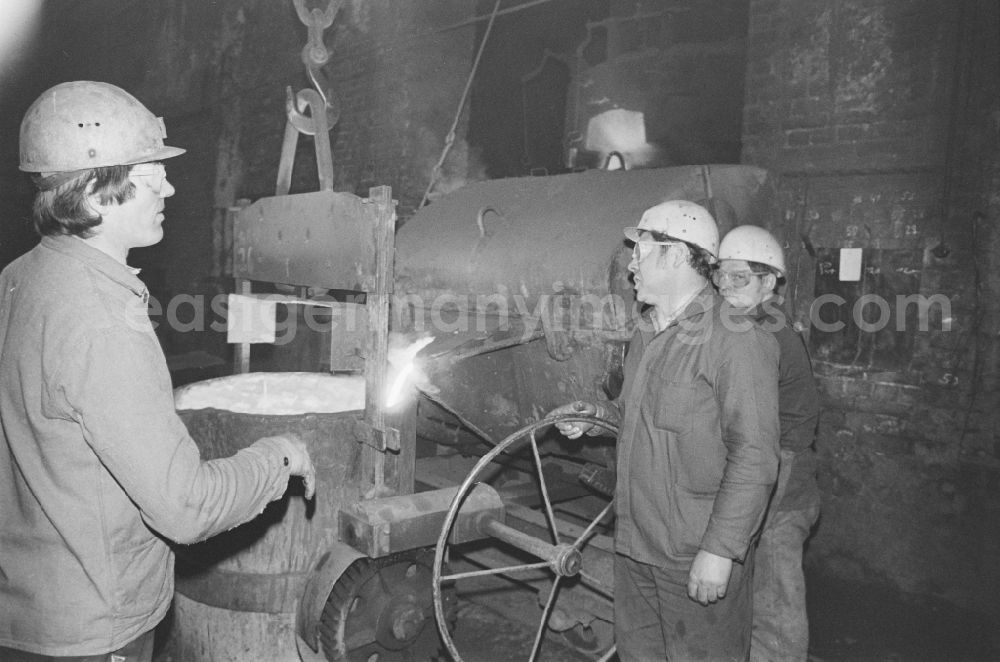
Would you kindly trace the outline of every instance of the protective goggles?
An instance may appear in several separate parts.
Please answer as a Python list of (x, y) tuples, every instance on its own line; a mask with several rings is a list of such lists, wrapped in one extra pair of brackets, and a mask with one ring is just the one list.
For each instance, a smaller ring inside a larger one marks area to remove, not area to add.
[(667, 246), (685, 243), (664, 233), (653, 230), (635, 228), (629, 228), (626, 232), (626, 237), (634, 242), (632, 253), (634, 259), (641, 260), (651, 253), (654, 246)]
[(713, 271), (712, 279), (714, 284), (720, 287), (728, 281), (734, 288), (739, 289), (748, 285), (753, 277), (766, 275), (769, 272), (748, 270), (738, 271), (726, 271), (721, 269), (717, 269)]
[(162, 189), (166, 176), (165, 168), (162, 164), (156, 163), (143, 163), (132, 167), (129, 173), (129, 177), (136, 177), (142, 179), (145, 184), (155, 192), (159, 193)]

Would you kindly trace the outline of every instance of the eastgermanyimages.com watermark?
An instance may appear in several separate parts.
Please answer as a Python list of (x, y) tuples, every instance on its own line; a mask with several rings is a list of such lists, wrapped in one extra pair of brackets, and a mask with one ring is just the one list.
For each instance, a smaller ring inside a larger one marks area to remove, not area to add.
[[(615, 294), (593, 295), (542, 294), (533, 297), (498, 293), (486, 295), (441, 294), (431, 297), (401, 294), (390, 298), (390, 328), (441, 335), (460, 333), (490, 333), (501, 327), (517, 330), (525, 341), (556, 331), (571, 334), (653, 328), (648, 316), (642, 316), (633, 300)], [(138, 328), (151, 324), (155, 330), (164, 327), (178, 333), (211, 331), (245, 338), (264, 328), (268, 341), (280, 345), (290, 343), (299, 332), (363, 332), (367, 322), (363, 297), (342, 301), (323, 295), (300, 300), (280, 294), (245, 297), (223, 294), (177, 294), (165, 302), (150, 296), (147, 308), (129, 312), (129, 323)], [(813, 330), (834, 334), (852, 325), (864, 333), (886, 331), (950, 331), (953, 323), (950, 299), (944, 295), (908, 294), (889, 298), (869, 293), (852, 300), (836, 294), (822, 294), (809, 305), (808, 322)], [(693, 340), (703, 335), (696, 333), (715, 318), (707, 313), (712, 297), (696, 298), (677, 321), (685, 335)], [(726, 328), (736, 331), (748, 331), (754, 323), (743, 310), (721, 303), (717, 316)], [(787, 323), (781, 302), (773, 299), (762, 304), (763, 315), (755, 322), (767, 330), (776, 331)]]

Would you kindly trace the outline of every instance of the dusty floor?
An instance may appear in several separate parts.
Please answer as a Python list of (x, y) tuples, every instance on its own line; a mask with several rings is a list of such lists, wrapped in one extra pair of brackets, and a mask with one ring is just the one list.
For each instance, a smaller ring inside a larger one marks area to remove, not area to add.
[(957, 608), (946, 603), (869, 586), (851, 585), (808, 574), (808, 606), (811, 636), (810, 654), (818, 662), (991, 662), (1000, 660), (1000, 624), (992, 623), (984, 616)]
[[(870, 587), (853, 587), (811, 576), (809, 608), (812, 634), (810, 662), (990, 662), (1000, 660), (1000, 651), (990, 639), (998, 634), (996, 624), (991, 625), (984, 617), (924, 599), (902, 596)], [(484, 603), (461, 598), (459, 605), (458, 621), (453, 635), (456, 647), (465, 662), (504, 662), (528, 659), (538, 622), (512, 620)], [(555, 637), (547, 636), (539, 660), (546, 662), (580, 662), (597, 659), (598, 655), (586, 655), (564, 645)], [(161, 651), (154, 662), (184, 662)], [(270, 662), (250, 660), (245, 662)]]
[[(473, 603), (461, 603), (459, 611), (459, 618), (454, 635), (455, 645), (464, 662), (500, 662), (528, 660), (536, 631), (526, 624), (512, 621), (501, 616), (487, 607)], [(554, 638), (549, 637), (543, 642), (538, 659), (547, 662), (574, 662), (593, 659), (562, 645)]]
[[(990, 641), (995, 637), (1000, 639), (1000, 626), (989, 623), (985, 617), (929, 600), (868, 587), (851, 586), (817, 577), (810, 577), (809, 609), (811, 624), (810, 662), (1000, 662), (1000, 641)], [(484, 607), (475, 605), (461, 609), (455, 643), (466, 662), (497, 662), (509, 660), (526, 660), (535, 631), (524, 624), (513, 623)], [(563, 662), (597, 659), (560, 646), (552, 639), (540, 658), (544, 661)]]

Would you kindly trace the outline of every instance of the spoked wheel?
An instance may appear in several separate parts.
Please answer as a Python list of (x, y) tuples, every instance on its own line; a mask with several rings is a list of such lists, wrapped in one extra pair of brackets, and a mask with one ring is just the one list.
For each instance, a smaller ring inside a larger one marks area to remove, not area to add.
[[(607, 594), (607, 587), (584, 568), (582, 550), (599, 524), (611, 513), (613, 499), (589, 523), (577, 537), (562, 535), (558, 529), (541, 461), (536, 432), (560, 422), (580, 422), (592, 424), (612, 434), (617, 434), (617, 428), (610, 422), (593, 417), (571, 414), (547, 418), (527, 426), (505, 438), (478, 461), (460, 487), (449, 508), (435, 550), (432, 581), (434, 606), (441, 638), (454, 662), (463, 662), (447, 627), (447, 602), (444, 598), (458, 579), (499, 575), (515, 577), (519, 574), (547, 570), (552, 574), (551, 587), (542, 612), (541, 621), (530, 653), (529, 662), (537, 659), (562, 580), (575, 577), (599, 593)], [(453, 525), (466, 497), (471, 491), (486, 468), (501, 454), (512, 454), (529, 446), (551, 542), (533, 536), (511, 527), (492, 517), (483, 517), (476, 523), (480, 533), (503, 541), (540, 560), (534, 562), (446, 575), (446, 550)]]

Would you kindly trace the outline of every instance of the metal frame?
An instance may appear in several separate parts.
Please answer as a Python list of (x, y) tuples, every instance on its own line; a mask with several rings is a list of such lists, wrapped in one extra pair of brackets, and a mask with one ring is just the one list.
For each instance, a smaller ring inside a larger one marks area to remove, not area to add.
[[(321, 306), (348, 305), (306, 298), (309, 288), (356, 292), (365, 296), (365, 314), (358, 316), (365, 342), (364, 359), (366, 401), (364, 418), (354, 430), (359, 442), (364, 443), (363, 470), (376, 496), (388, 493), (406, 494), (412, 492), (415, 447), (414, 424), (407, 420), (414, 412), (396, 416), (387, 411), (384, 400), (390, 315), (389, 307), (394, 279), (395, 202), (387, 185), (370, 188), (369, 198), (325, 190), (308, 193), (263, 198), (237, 211), (234, 220), (234, 251), (233, 268), (237, 293), (253, 297), (253, 282), (279, 283), (300, 288), (300, 297), (263, 296), (283, 303)], [(250, 371), (250, 342), (237, 344), (234, 359), (236, 373)], [(331, 357), (345, 354), (337, 350), (346, 336), (331, 332)], [(387, 452), (393, 453), (392, 466), (387, 467)]]

